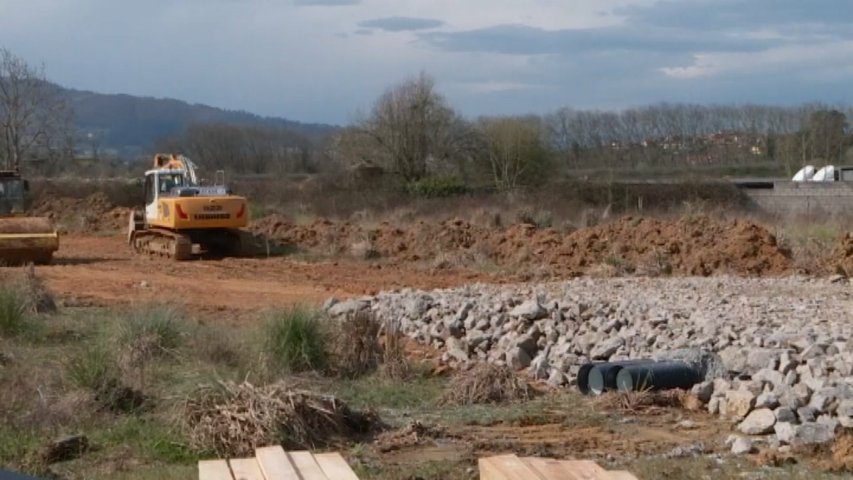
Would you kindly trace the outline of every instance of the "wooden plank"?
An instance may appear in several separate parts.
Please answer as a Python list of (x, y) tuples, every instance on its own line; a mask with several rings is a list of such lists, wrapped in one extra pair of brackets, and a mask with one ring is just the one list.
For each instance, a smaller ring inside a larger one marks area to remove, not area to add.
[(263, 474), (267, 480), (301, 480), (294, 466), (281, 446), (274, 446), (272, 447), (264, 447), (256, 449), (256, 459)]
[(498, 456), (485, 458), (480, 458), (478, 463), (480, 474), (480, 480), (549, 480), (548, 478), (541, 475), (526, 463), (514, 455), (502, 455)]
[(243, 459), (232, 459), (228, 461), (234, 478), (234, 480), (265, 480), (265, 478), (256, 459), (257, 458), (247, 458)]
[(329, 480), (326, 475), (315, 460), (310, 451), (293, 451), (287, 453), (296, 468), (302, 480)]
[(609, 480), (608, 472), (593, 461), (585, 460), (574, 460), (572, 461), (561, 461), (565, 468), (573, 474), (577, 480)]
[(579, 480), (580, 477), (576, 476), (562, 461), (551, 459), (530, 457), (526, 457), (521, 459), (543, 477), (548, 480)]
[(359, 480), (354, 472), (341, 455), (337, 452), (330, 453), (314, 454), (314, 458), (325, 474), (331, 480)]
[(594, 462), (590, 461), (567, 461), (529, 457), (522, 459), (527, 463), (535, 470), (548, 480), (555, 479), (578, 480), (611, 480), (608, 472)]
[(226, 460), (207, 460), (198, 462), (199, 480), (233, 480), (228, 464)]
[(639, 480), (636, 476), (631, 473), (627, 471), (607, 471), (608, 475), (607, 480)]

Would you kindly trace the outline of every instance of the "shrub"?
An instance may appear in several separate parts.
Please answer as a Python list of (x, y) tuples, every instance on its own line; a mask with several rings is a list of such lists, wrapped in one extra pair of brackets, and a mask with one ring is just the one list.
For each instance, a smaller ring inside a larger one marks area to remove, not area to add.
[(456, 177), (429, 177), (409, 183), (407, 187), (407, 192), (411, 195), (420, 197), (431, 198), (449, 197), (469, 193), (470, 190), (463, 180)]
[(17, 292), (12, 289), (3, 287), (5, 288), (0, 288), (0, 336), (9, 337), (16, 336), (24, 332), (27, 327), (27, 317), (24, 304), (19, 297)]
[(297, 372), (311, 370), (325, 370), (328, 364), (328, 354), (326, 348), (329, 335), (325, 329), (323, 323), (324, 318), (320, 313), (296, 306), (276, 313), (268, 320), (264, 328), (264, 352), (268, 361), (272, 367), (280, 368), (290, 372)]

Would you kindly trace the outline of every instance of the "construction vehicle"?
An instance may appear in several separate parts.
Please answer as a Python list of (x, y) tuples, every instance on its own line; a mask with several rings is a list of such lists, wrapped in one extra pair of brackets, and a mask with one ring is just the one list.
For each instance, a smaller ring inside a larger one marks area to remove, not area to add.
[(145, 172), (144, 191), (144, 210), (131, 212), (129, 221), (128, 242), (136, 252), (163, 256), (178, 260), (187, 260), (199, 255), (206, 254), (227, 256), (241, 254), (240, 228), (247, 226), (249, 213), (246, 199), (232, 194), (224, 184), (224, 172), (218, 172), (213, 186), (202, 186), (197, 176), (196, 165), (184, 155), (158, 154), (154, 156), (154, 168)]
[(17, 169), (0, 170), (0, 265), (17, 265), (29, 263), (44, 264), (50, 263), (54, 252), (59, 249), (59, 237), (51, 222), (48, 218), (27, 216), (27, 196), (30, 186)]

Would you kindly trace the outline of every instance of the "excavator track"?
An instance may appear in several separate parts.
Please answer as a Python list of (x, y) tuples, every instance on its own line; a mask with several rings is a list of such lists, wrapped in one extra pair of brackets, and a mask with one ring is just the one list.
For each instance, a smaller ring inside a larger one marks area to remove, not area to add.
[(132, 232), (129, 239), (132, 247), (137, 253), (161, 256), (180, 261), (183, 260), (188, 260), (192, 258), (192, 242), (189, 236), (179, 233), (163, 229), (153, 228), (143, 230), (139, 230)]

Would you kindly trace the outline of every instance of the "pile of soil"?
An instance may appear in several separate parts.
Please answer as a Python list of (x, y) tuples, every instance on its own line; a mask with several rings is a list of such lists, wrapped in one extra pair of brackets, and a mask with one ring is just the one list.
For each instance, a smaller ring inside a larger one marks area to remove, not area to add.
[(853, 276), (853, 233), (847, 233), (837, 242), (830, 256), (828, 268), (830, 272), (844, 275), (848, 277)]
[(603, 264), (615, 266), (624, 273), (674, 273), (705, 276), (718, 273), (728, 273), (744, 275), (779, 275), (791, 270), (791, 253), (778, 244), (775, 237), (762, 226), (743, 220), (720, 220), (705, 216), (686, 217), (677, 220), (640, 217), (624, 217), (610, 223), (566, 233), (551, 229), (542, 229), (530, 224), (517, 224), (505, 229), (481, 227), (460, 219), (453, 219), (438, 223), (420, 222), (404, 229), (385, 223), (369, 230), (349, 223), (337, 223), (322, 219), (308, 225), (295, 225), (282, 216), (275, 215), (255, 221), (251, 227), (253, 233), (275, 242), (308, 251), (321, 251), (325, 253), (346, 253), (367, 241), (379, 257), (401, 261), (431, 260), (444, 256), (488, 261), (504, 267), (537, 266), (552, 274), (567, 275), (582, 275)]
[(114, 230), (124, 230), (127, 226), (129, 209), (114, 206), (102, 192), (97, 192), (85, 198), (56, 197), (48, 195), (43, 196), (31, 209), (31, 215), (50, 218), (59, 230), (79, 232), (90, 232)]

